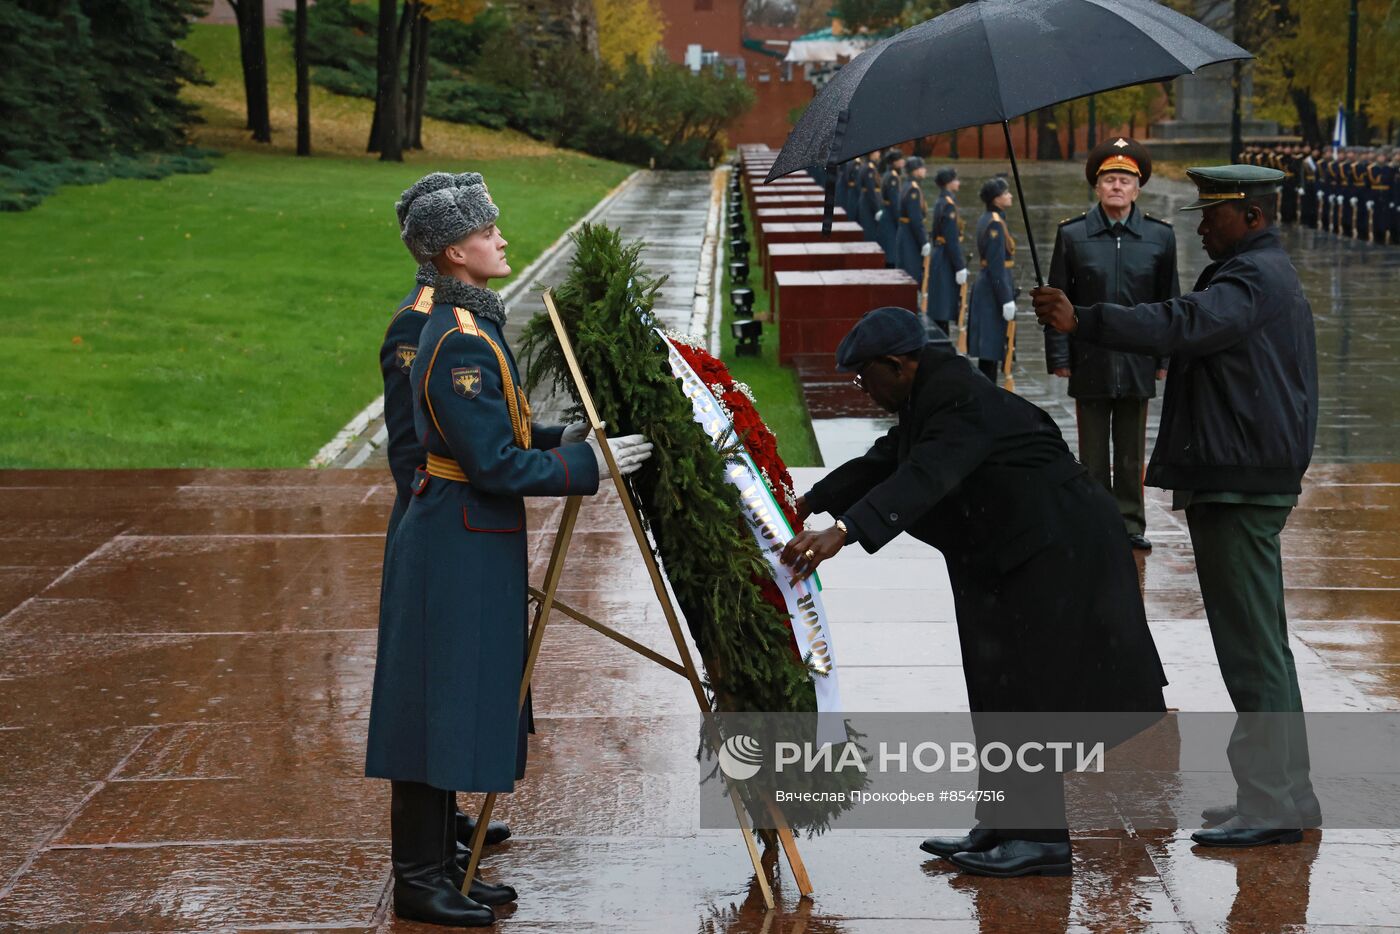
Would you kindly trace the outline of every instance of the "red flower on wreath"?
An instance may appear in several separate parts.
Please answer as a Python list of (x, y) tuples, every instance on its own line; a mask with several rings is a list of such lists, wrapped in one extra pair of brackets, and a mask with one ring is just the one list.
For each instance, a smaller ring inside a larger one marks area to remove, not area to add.
[(766, 480), (789, 525), (794, 531), (800, 528), (795, 511), (795, 491), (789, 471), (779, 454), (776, 438), (759, 415), (753, 402), (734, 380), (725, 364), (706, 351), (675, 339), (674, 344), (680, 354), (728, 411), (738, 438)]
[[(736, 383), (725, 364), (706, 351), (674, 338), (673, 343), (680, 355), (728, 411), (737, 437), (765, 479), (790, 528), (795, 531), (801, 528), (796, 515), (794, 486), (789, 471), (778, 452), (776, 437), (763, 421), (752, 400)], [(788, 610), (781, 590), (772, 577), (760, 576), (755, 578), (764, 600), (787, 616)], [(800, 661), (802, 654), (793, 633), (789, 646)]]

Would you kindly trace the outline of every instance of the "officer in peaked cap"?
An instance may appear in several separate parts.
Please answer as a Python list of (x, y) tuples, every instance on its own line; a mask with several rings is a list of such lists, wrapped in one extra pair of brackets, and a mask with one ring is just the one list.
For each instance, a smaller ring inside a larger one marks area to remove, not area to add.
[(1042, 323), (1111, 349), (1171, 356), (1160, 426), (1146, 481), (1173, 492), (1173, 508), (1185, 511), (1205, 611), (1224, 682), (1240, 717), (1229, 742), (1229, 756), (1237, 786), (1236, 802), (1206, 809), (1202, 817), (1214, 826), (1191, 835), (1199, 845), (1237, 847), (1300, 841), (1302, 828), (1320, 822), (1320, 808), (1309, 777), (1310, 764), (1301, 696), (1288, 635), (1280, 536), (1299, 495), (1315, 442), (1318, 407), (1316, 340), (1312, 312), (1275, 224), (1276, 194), (1286, 174), (1264, 166), (1231, 165), (1187, 170), (1200, 196), (1184, 210), (1202, 211), (1198, 231), (1211, 261), (1190, 293), (1156, 303), (1074, 305), (1061, 290), (1047, 286), (1032, 291), (1036, 312)]
[[(1169, 299), (1179, 294), (1175, 234), (1169, 223), (1144, 213), (1136, 204), (1141, 188), (1151, 178), (1152, 162), (1147, 147), (1127, 137), (1106, 138), (1089, 153), (1084, 172), (1100, 203), (1088, 212), (1061, 222), (1057, 231), (1048, 283), (1064, 291), (1075, 305), (1111, 301), (1129, 305)], [(1142, 480), (1145, 463), (1147, 409), (1167, 366), (1166, 359), (1105, 349), (1047, 329), (1045, 341), (1048, 372), (1069, 380), (1068, 393), (1075, 400), (1080, 461), (1113, 496), (1123, 517), (1126, 533), (1134, 548), (1150, 551)]]

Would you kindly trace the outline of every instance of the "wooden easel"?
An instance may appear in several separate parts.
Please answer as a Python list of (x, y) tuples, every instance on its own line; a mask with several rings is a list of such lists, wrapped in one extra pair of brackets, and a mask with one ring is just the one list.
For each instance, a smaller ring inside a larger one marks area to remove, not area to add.
[[(566, 557), (583, 497), (571, 496), (566, 499), (563, 515), (552, 549), (542, 590), (531, 587), (528, 592), (537, 602), (518, 702), (523, 709), (549, 617), (554, 609), (604, 635), (653, 662), (688, 679), (701, 713), (710, 712), (700, 677), (687, 646), (677, 614), (635, 508), (606, 439), (606, 434), (550, 292), (544, 291), (543, 300), (589, 424), (598, 439), (612, 479), (676, 647), (680, 662), (674, 661), (556, 599)], [(777, 806), (770, 801), (767, 807), (802, 898), (810, 897), (813, 890), (791, 829)], [(729, 795), (766, 907), (773, 910), (775, 903), (746, 811), (735, 789), (731, 788)], [(497, 793), (487, 794), (471, 840), (471, 854), (463, 886), (464, 895), (475, 877)], [(714, 747), (720, 746), (716, 733)]]

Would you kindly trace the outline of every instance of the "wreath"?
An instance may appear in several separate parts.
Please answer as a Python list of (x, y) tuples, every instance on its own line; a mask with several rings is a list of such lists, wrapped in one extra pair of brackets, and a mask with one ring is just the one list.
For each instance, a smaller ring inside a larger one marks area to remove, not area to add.
[[(652, 309), (664, 279), (651, 275), (641, 262), (642, 242), (623, 244), (617, 230), (585, 223), (572, 237), (577, 248), (565, 281), (554, 292), (555, 304), (602, 420), (614, 434), (642, 433), (655, 445), (651, 459), (629, 479), (630, 490), (703, 663), (711, 709), (724, 712), (811, 713), (817, 709), (812, 674), (798, 650), (783, 597), (746, 522), (738, 491), (725, 478), (725, 467), (742, 446), (762, 472), (791, 527), (798, 528), (792, 479), (777, 451), (776, 438), (762, 420), (744, 386), (735, 382), (723, 363), (686, 338), (673, 338), (677, 349), (728, 411), (736, 432), (730, 443), (717, 448), (693, 417), (692, 407), (671, 371)], [(582, 417), (582, 407), (549, 318), (541, 315), (527, 324), (521, 344), (530, 391), (548, 381), (573, 400), (572, 418)], [(842, 805), (831, 804), (787, 815), (794, 828), (821, 829)]]

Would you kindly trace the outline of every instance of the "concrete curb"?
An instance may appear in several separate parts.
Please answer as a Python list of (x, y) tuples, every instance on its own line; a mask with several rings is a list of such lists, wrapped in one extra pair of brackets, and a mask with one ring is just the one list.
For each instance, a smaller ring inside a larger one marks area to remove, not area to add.
[(721, 287), (723, 281), (724, 265), (719, 259), (721, 252), (719, 235), (727, 201), (727, 188), (731, 169), (728, 163), (716, 168), (714, 182), (715, 188), (707, 230), (707, 244), (713, 232), (714, 240), (711, 255), (711, 271), (709, 289), (709, 328), (695, 333), (708, 333), (709, 352), (717, 358), (721, 355), (720, 328), (723, 315)]
[(715, 275), (718, 268), (719, 234), (724, 202), (725, 184), (728, 166), (715, 168), (711, 175), (711, 191), (704, 236), (702, 243), (691, 317), (687, 332), (702, 337), (710, 332), (713, 324), (712, 297), (715, 292)]
[[(618, 198), (640, 176), (642, 169), (634, 171), (604, 196), (581, 218), (566, 230), (513, 280), (511, 284), (501, 291), (502, 300), (508, 304), (532, 281), (534, 273), (568, 242), (570, 237), (584, 224), (593, 220)], [(330, 464), (341, 456), (383, 412), (384, 398), (381, 394), (358, 413), (309, 461), (308, 467), (321, 468)], [(345, 464), (345, 468), (352, 468), (364, 462), (374, 450), (384, 443), (388, 431), (381, 430), (365, 442), (365, 447)]]

